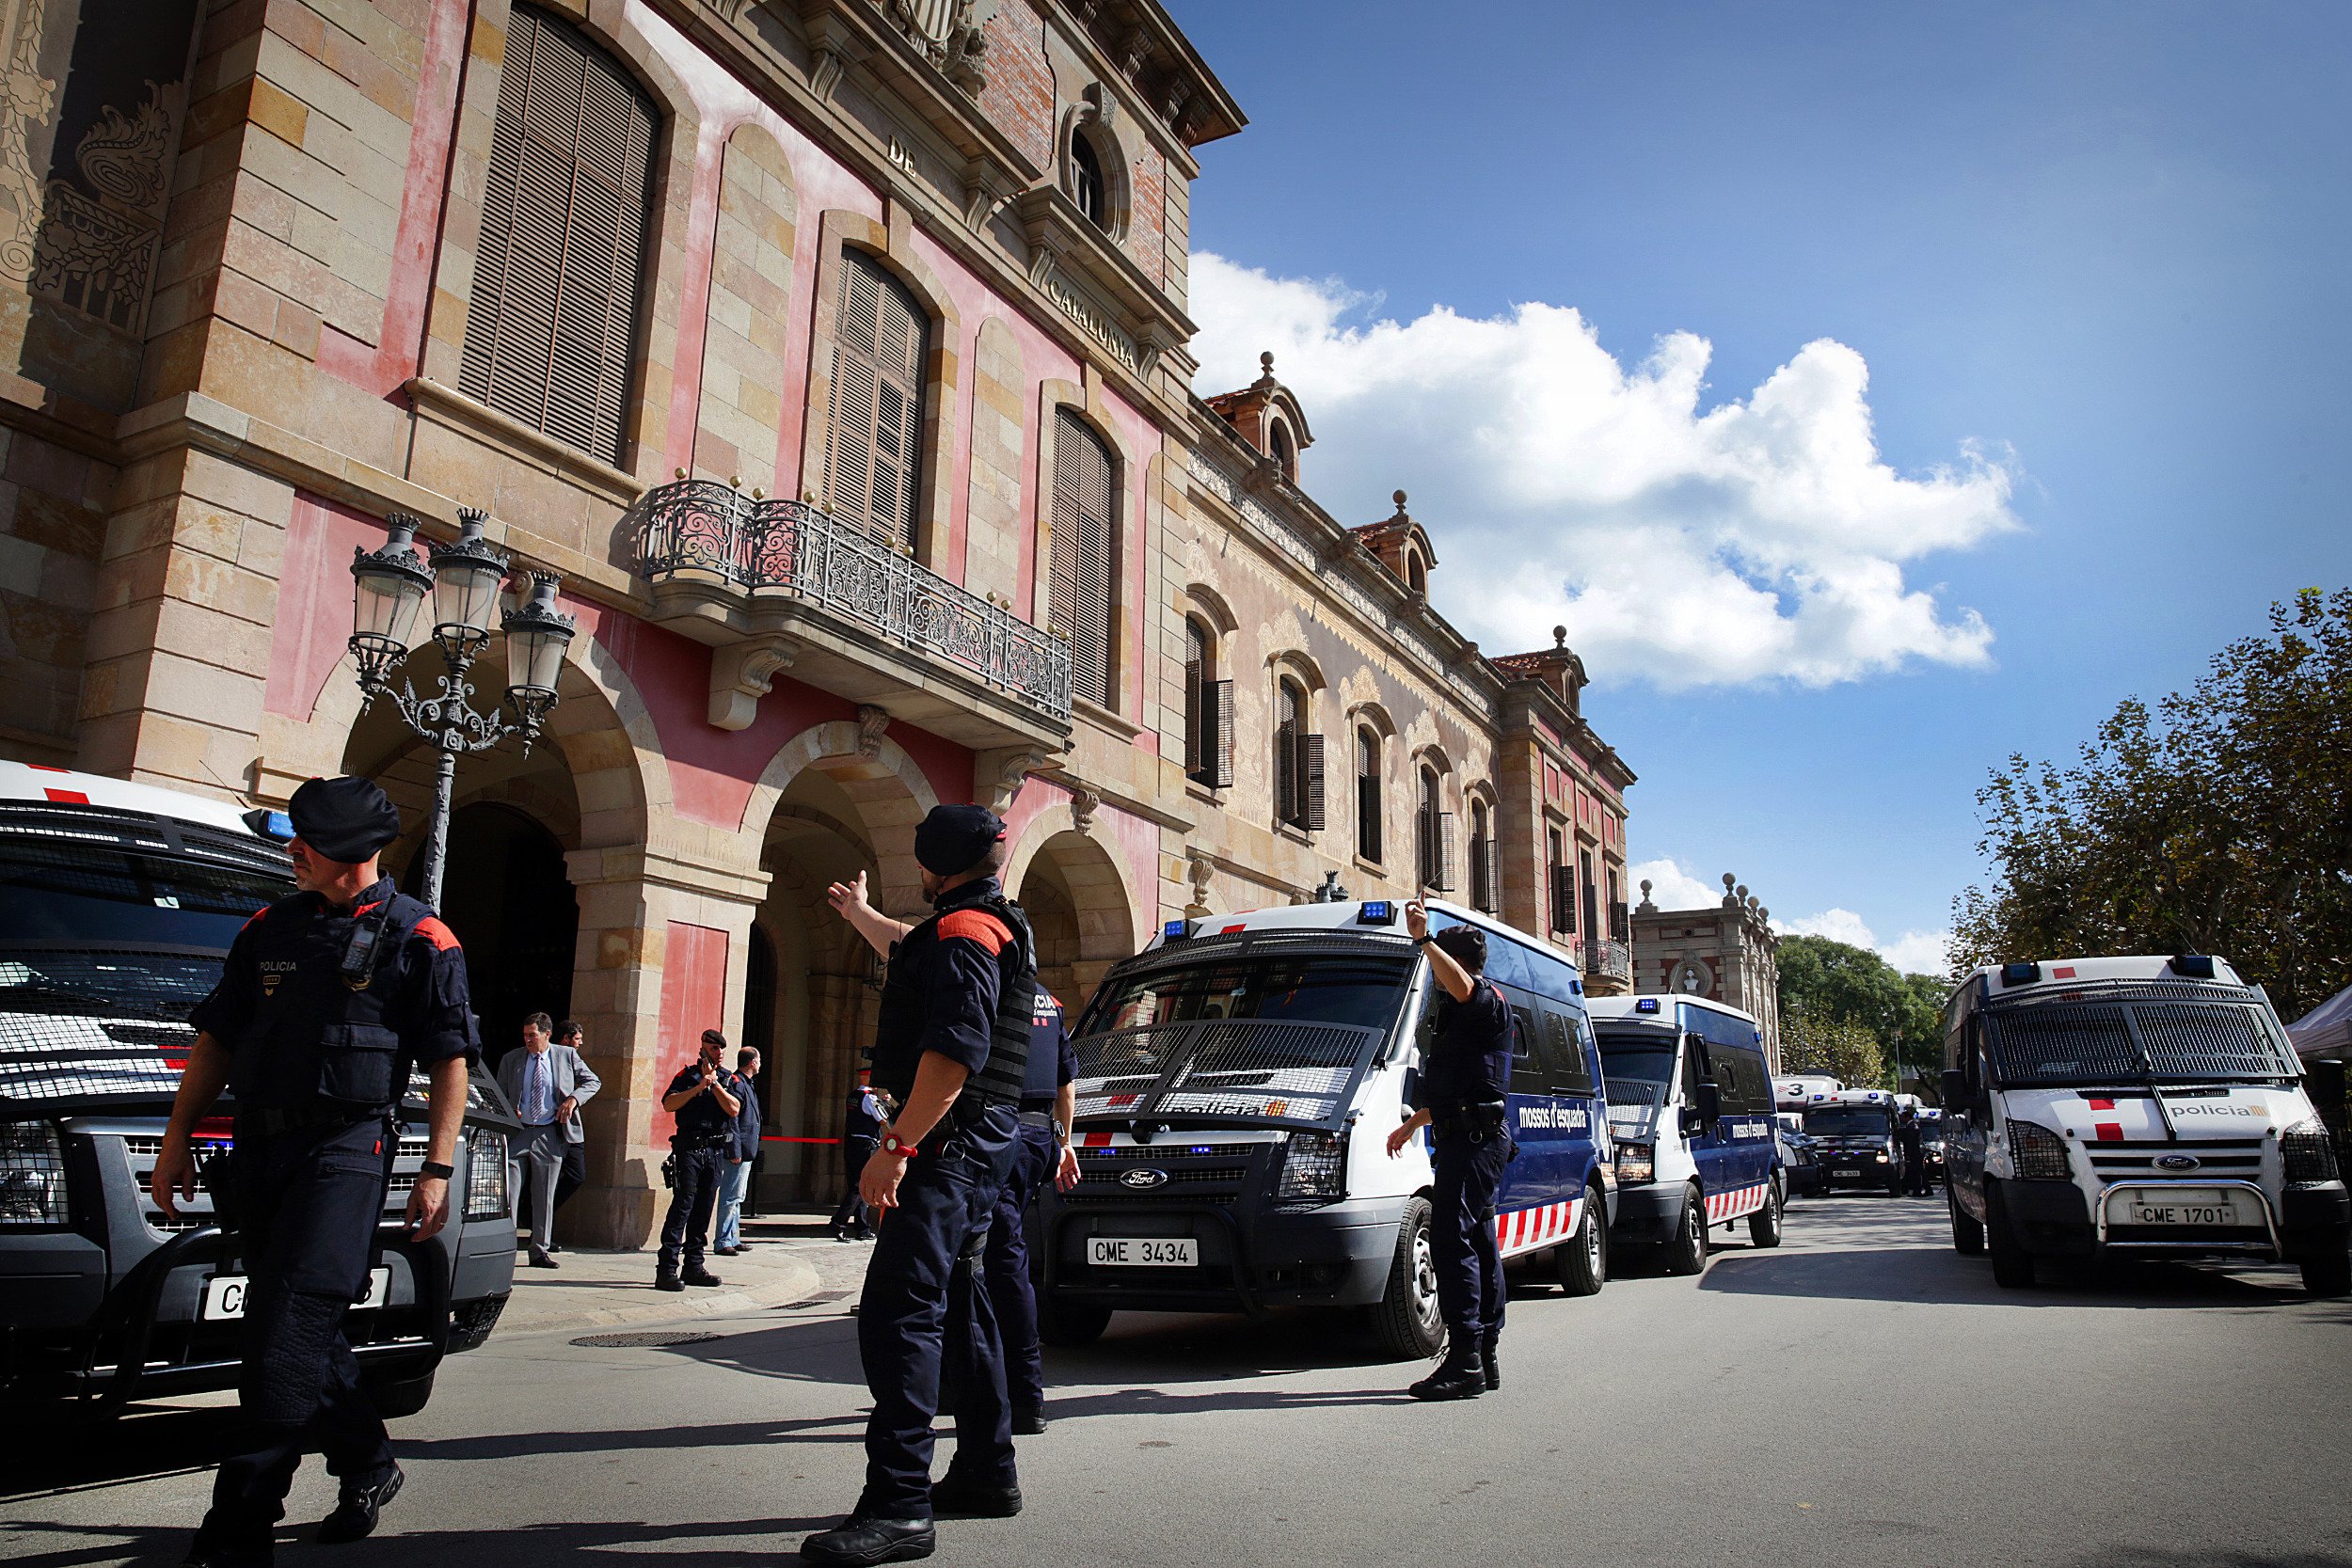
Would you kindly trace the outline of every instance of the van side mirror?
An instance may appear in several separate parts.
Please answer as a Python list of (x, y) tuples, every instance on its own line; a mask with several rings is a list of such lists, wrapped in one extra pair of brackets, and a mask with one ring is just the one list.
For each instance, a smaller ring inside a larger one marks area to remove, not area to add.
[(1693, 1103), (1685, 1106), (1680, 1118), (1681, 1129), (1685, 1136), (1701, 1135), (1713, 1128), (1722, 1114), (1720, 1088), (1712, 1083), (1704, 1082), (1695, 1086)]

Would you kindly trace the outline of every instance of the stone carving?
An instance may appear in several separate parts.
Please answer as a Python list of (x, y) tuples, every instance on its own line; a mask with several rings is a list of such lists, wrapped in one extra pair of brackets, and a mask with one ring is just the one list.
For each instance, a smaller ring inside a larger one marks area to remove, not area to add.
[(1082, 786), (1073, 788), (1071, 799), (1073, 829), (1082, 834), (1090, 833), (1095, 822), (1095, 815), (1102, 803), (1102, 798), (1097, 792)]
[(1044, 752), (1025, 746), (978, 752), (974, 757), (976, 793), (989, 809), (1002, 816), (1009, 807), (1032, 769), (1045, 766), (1049, 758)]
[(774, 676), (792, 664), (800, 646), (788, 638), (774, 635), (754, 639), (712, 652), (707, 720), (714, 727), (734, 732), (748, 728), (755, 717), (758, 699), (770, 692)]
[(183, 89), (147, 81), (147, 100), (131, 116), (108, 105), (75, 147), (75, 165), (97, 197), (57, 178), (47, 182), (31, 284), (38, 293), (132, 334), (143, 329), (160, 241), (172, 136)]
[(162, 175), (173, 118), (164, 100), (165, 90), (150, 81), (148, 98), (133, 117), (125, 117), (118, 107), (106, 106), (100, 121), (87, 132), (76, 150), (76, 161), (84, 175), (104, 195), (136, 208), (149, 208), (164, 196)]
[(856, 753), (863, 758), (870, 759), (879, 757), (883, 736), (892, 719), (885, 709), (870, 705), (861, 705), (857, 710), (857, 721), (860, 732)]
[(43, 182), (31, 159), (34, 135), (54, 119), (58, 83), (41, 74), (39, 67), (45, 19), (45, 0), (23, 0), (7, 40), (7, 60), (0, 80), (0, 196), (11, 210), (0, 216), (0, 265), (10, 278), (29, 278), (35, 264), (37, 237), (45, 208)]
[(998, 13), (1001, 0), (886, 0), (885, 11), (910, 40), (963, 91), (976, 97), (985, 81), (985, 24)]

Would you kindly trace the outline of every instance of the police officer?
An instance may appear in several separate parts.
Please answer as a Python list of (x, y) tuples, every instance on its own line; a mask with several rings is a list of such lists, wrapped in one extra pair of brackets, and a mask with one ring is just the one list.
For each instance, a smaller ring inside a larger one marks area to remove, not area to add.
[(1065, 1191), (1075, 1185), (1080, 1173), (1070, 1132), (1074, 1118), (1076, 1061), (1059, 1001), (1040, 985), (1029, 1044), (1014, 1161), (993, 1214), (985, 1257), (985, 1278), (1002, 1339), (1013, 1435), (1039, 1435), (1044, 1432), (1042, 1362), (1038, 1329), (1038, 1311), (1025, 1235), (1025, 1213), (1049, 1179)]
[(688, 1285), (715, 1288), (722, 1281), (705, 1267), (704, 1258), (717, 1196), (725, 1180), (728, 1158), (737, 1147), (739, 1116), (743, 1100), (751, 1091), (741, 1079), (723, 1066), (727, 1041), (718, 1029), (702, 1032), (698, 1059), (676, 1073), (660, 1103), (675, 1117), (673, 1193), (661, 1232), (655, 1284), (659, 1290), (676, 1291)]
[[(842, 1525), (803, 1542), (805, 1561), (859, 1565), (930, 1556), (936, 1513), (1008, 1517), (1020, 1510), (1001, 1346), (981, 1264), (992, 1212), (1013, 1160), (1036, 993), (1035, 946), (1027, 920), (998, 884), (1006, 831), (995, 815), (975, 805), (936, 806), (916, 831), (914, 850), (933, 915), (911, 927), (881, 915), (866, 901), (864, 879), (828, 888), (829, 901), (889, 961), (872, 1057), (872, 1083), (898, 1106), (861, 1178), (862, 1196), (884, 1213), (857, 1312), (861, 1354), (873, 1406), (866, 1432), (867, 1472), (862, 1497)], [(944, 1381), (955, 1389), (956, 1454), (944, 1478), (931, 1484), (932, 1428)]]
[(1909, 1196), (1925, 1196), (1927, 1192), (1923, 1130), (1914, 1106), (1904, 1105), (1899, 1108), (1896, 1130), (1896, 1148), (1900, 1166), (1896, 1180)]
[(295, 895), (262, 910), (234, 939), (218, 985), (191, 1015), (198, 1031), (151, 1180), (151, 1196), (167, 1218), (195, 1189), (190, 1131), (227, 1088), (237, 1105), (228, 1196), (247, 1281), (239, 1396), (247, 1446), (218, 1468), (213, 1500), (185, 1561), (207, 1568), (244, 1568), (271, 1561), (273, 1531), (305, 1448), (319, 1449), (340, 1483), (338, 1505), (319, 1528), (320, 1542), (350, 1542), (369, 1534), (404, 1480), (344, 1334), (345, 1312), (366, 1295), (397, 1139), (397, 1106), (415, 1063), (430, 1073), (428, 1153), (406, 1206), (406, 1239), (427, 1243), (450, 1217), (449, 1184), (467, 1097), (468, 1057), (479, 1047), (462, 951), (448, 927), (380, 873), (377, 856), (401, 832), (397, 810), (372, 781), (350, 777), (306, 782), (291, 799)]
[(1417, 898), (1405, 907), (1408, 932), (1426, 952), (1433, 975), (1442, 990), (1432, 1043), (1419, 1078), (1420, 1107), (1388, 1138), (1388, 1153), (1395, 1158), (1423, 1125), (1435, 1128), (1432, 1236), (1440, 1309), (1449, 1333), (1445, 1358), (1435, 1371), (1407, 1391), (1422, 1400), (1470, 1399), (1501, 1386), (1497, 1353), (1506, 1295), (1494, 1227), (1495, 1196), (1505, 1166), (1514, 1152), (1505, 1123), (1513, 1027), (1509, 1006), (1497, 986), (1484, 977), (1486, 936), (1474, 927), (1454, 926), (1431, 938), (1425, 906)]

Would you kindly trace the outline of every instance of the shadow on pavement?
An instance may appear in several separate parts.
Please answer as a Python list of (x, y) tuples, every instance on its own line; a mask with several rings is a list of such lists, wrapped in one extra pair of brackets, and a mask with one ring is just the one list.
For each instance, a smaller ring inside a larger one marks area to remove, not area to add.
[(2337, 1546), (2284, 1552), (2193, 1550), (2176, 1551), (2132, 1547), (2110, 1547), (2096, 1549), (2073, 1560), (2068, 1568), (2352, 1568), (2352, 1533), (2340, 1534)]
[(134, 1406), (113, 1424), (61, 1428), (33, 1419), (23, 1420), (16, 1432), (0, 1438), (0, 1501), (62, 1492), (87, 1490), (176, 1473), (206, 1469), (225, 1455), (237, 1429), (233, 1407)]
[[(660, 1525), (615, 1522), (555, 1524), (421, 1531), (381, 1536), (335, 1548), (335, 1560), (352, 1568), (430, 1562), (437, 1568), (513, 1568), (514, 1563), (609, 1562), (611, 1551), (657, 1551), (664, 1568), (734, 1568), (752, 1560), (797, 1561), (800, 1539), (838, 1523), (838, 1513), (817, 1515)], [(24, 1537), (58, 1539), (69, 1544), (12, 1559), (15, 1568), (83, 1568), (103, 1563), (179, 1563), (192, 1536), (190, 1527), (129, 1528), (27, 1524), (12, 1527)], [(313, 1529), (308, 1527), (278, 1532), (278, 1548), (308, 1546)]]

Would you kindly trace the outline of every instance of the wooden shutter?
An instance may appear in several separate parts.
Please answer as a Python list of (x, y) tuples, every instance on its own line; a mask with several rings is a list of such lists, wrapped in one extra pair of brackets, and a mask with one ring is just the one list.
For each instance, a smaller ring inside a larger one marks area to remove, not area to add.
[(1452, 892), (1455, 887), (1455, 870), (1452, 847), (1454, 816), (1452, 812), (1439, 812), (1435, 817), (1434, 877), (1430, 884), (1436, 891)]
[(1491, 835), (1483, 841), (1480, 850), (1480, 862), (1485, 884), (1480, 891), (1478, 906), (1482, 911), (1491, 913), (1499, 910), (1499, 870), (1497, 842)]
[(1209, 722), (1204, 708), (1206, 695), (1202, 653), (1197, 632), (1186, 623), (1187, 657), (1184, 669), (1184, 766), (1187, 777), (1200, 781), (1206, 769), (1206, 734)]
[(1073, 695), (1100, 705), (1110, 705), (1110, 622), (1113, 561), (1111, 513), (1112, 463), (1107, 448), (1092, 431), (1065, 409), (1057, 414), (1054, 467), (1053, 541), (1053, 599), (1055, 622), (1072, 638)]
[(1571, 934), (1575, 929), (1572, 868), (1565, 864), (1554, 863), (1550, 868), (1550, 924), (1553, 930)]
[(465, 393), (598, 459), (618, 464), (636, 337), (652, 192), (653, 106), (630, 77), (582, 35), (563, 23), (518, 5), (512, 14), (493, 126), (490, 162), (459, 381)]
[(847, 248), (842, 251), (828, 403), (824, 492), (836, 515), (895, 547), (912, 547), (916, 539), (925, 407), (923, 389), (929, 321), (908, 292), (866, 253)]
[(1299, 770), (1304, 785), (1305, 820), (1300, 824), (1310, 832), (1319, 832), (1326, 827), (1325, 795), (1325, 762), (1324, 736), (1317, 732), (1302, 736), (1302, 757)]
[(1359, 771), (1358, 778), (1358, 853), (1367, 860), (1377, 863), (1382, 858), (1382, 836), (1383, 816), (1378, 774)]
[(1275, 771), (1274, 785), (1275, 814), (1278, 821), (1295, 825), (1299, 816), (1297, 779), (1298, 746), (1295, 726), (1286, 720), (1279, 725), (1275, 736), (1274, 755)]
[(1214, 772), (1207, 782), (1211, 788), (1230, 788), (1233, 782), (1234, 733), (1233, 682), (1231, 678), (1214, 682), (1215, 701), (1210, 710), (1214, 720), (1214, 734), (1208, 748)]

